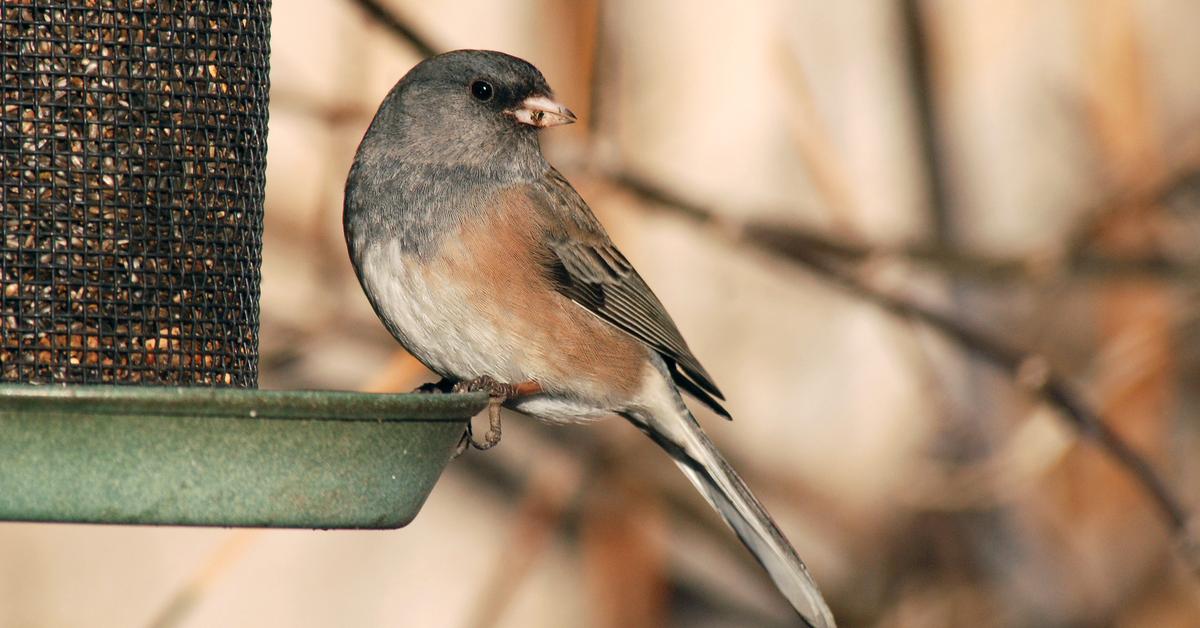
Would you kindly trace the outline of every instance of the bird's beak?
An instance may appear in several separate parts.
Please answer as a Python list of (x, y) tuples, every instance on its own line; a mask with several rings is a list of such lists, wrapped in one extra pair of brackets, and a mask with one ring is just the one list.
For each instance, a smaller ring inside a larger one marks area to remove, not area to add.
[(507, 112), (520, 122), (538, 128), (543, 128), (574, 123), (577, 118), (570, 110), (546, 96), (536, 94), (525, 99), (519, 107)]

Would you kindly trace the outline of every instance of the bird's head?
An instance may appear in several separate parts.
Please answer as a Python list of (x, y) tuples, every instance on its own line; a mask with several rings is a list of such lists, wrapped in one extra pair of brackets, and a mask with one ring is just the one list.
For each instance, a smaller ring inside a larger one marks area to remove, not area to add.
[(427, 162), (443, 162), (461, 166), (479, 164), (494, 167), (507, 163), (542, 160), (536, 130), (571, 123), (577, 120), (571, 111), (554, 100), (552, 92), (541, 72), (528, 62), (498, 51), (460, 50), (426, 59), (410, 70), (385, 99), (368, 133), (405, 152), (405, 159)]

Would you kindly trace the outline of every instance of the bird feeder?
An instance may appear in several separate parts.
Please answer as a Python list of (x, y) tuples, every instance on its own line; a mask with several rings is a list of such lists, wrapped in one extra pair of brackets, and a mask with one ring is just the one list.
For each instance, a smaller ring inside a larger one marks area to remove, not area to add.
[(481, 395), (420, 398), (342, 393), (257, 391), (259, 297), (268, 96), (269, 2), (115, 0), (15, 1), (0, 6), (0, 380), (0, 518), (26, 520), (322, 527), (395, 527), (411, 520), (446, 463), (466, 419), (485, 404)]

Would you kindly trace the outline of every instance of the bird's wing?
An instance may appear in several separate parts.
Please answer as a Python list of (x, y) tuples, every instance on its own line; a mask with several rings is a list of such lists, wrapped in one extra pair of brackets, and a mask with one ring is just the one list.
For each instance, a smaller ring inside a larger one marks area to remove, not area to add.
[(559, 292), (607, 322), (657, 351), (670, 365), (673, 378), (677, 385), (725, 418), (730, 416), (717, 400), (724, 398), (708, 373), (694, 356), (662, 304), (632, 266), (611, 241), (590, 209), (569, 183), (555, 170), (551, 169), (547, 175), (530, 187), (530, 198), (545, 218), (548, 275)]

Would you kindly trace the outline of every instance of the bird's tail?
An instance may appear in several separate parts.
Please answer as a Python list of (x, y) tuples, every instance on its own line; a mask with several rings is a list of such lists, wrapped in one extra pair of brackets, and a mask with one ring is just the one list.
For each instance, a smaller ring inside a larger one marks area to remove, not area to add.
[(836, 628), (833, 616), (803, 562), (762, 505), (716, 448), (695, 419), (680, 401), (676, 412), (664, 417), (643, 412), (631, 412), (625, 416), (667, 452), (706, 499), (720, 514), (767, 572), (777, 587), (810, 628)]

